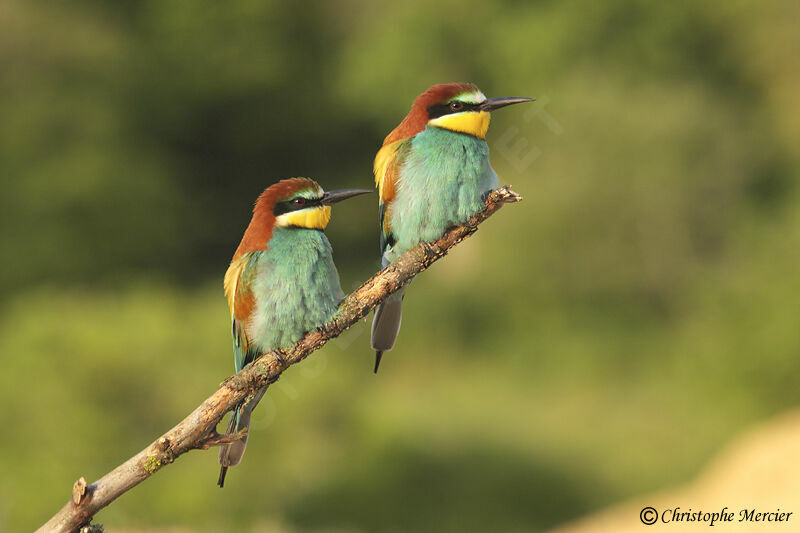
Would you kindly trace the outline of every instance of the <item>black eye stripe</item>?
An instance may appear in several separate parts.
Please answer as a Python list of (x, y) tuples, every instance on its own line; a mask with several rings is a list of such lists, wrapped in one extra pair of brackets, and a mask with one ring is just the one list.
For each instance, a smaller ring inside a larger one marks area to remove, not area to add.
[(295, 198), (281, 202), (278, 202), (273, 209), (273, 213), (276, 217), (289, 212), (296, 211), (319, 205), (321, 199), (312, 199), (304, 198), (305, 202), (299, 205), (295, 203), (296, 198)]
[(461, 109), (452, 109), (451, 106), (452, 102), (441, 104), (436, 104), (427, 108), (427, 111), (429, 119), (434, 119), (449, 114), (457, 113), (459, 112), (474, 111), (479, 109), (481, 104), (469, 103), (461, 101), (457, 101), (462, 104)]

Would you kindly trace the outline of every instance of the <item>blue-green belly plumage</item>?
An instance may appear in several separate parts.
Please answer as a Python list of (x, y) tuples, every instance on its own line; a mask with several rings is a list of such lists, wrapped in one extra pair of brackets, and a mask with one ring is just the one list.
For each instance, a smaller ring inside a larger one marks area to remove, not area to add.
[(387, 214), (395, 244), (386, 256), (386, 260), (392, 260), (421, 241), (431, 241), (437, 239), (450, 227), (463, 223), (482, 208), (486, 193), (498, 186), (497, 176), (490, 164), (488, 144), (483, 139), (433, 126), (429, 126), (409, 141), (409, 145), (404, 151), (400, 174), (396, 183), (396, 195)]
[(252, 289), (257, 304), (247, 326), (249, 336), (260, 353), (278, 348), (288, 348), (305, 333), (329, 321), (333, 316), (344, 295), (340, 286), (338, 273), (332, 259), (331, 245), (322, 231), (300, 228), (280, 228), (275, 228), (266, 250), (254, 254)]

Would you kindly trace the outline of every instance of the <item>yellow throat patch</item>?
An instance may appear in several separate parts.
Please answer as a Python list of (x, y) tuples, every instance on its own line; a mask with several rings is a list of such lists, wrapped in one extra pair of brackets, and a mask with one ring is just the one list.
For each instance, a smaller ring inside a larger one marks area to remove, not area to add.
[(324, 230), (329, 222), (331, 217), (331, 206), (319, 206), (300, 210), (282, 214), (276, 218), (276, 225), (282, 227), (300, 227), (310, 229)]
[(484, 139), (489, 127), (490, 119), (490, 113), (486, 111), (469, 111), (459, 113), (449, 114), (430, 120), (428, 124), (457, 132), (469, 134), (481, 139)]

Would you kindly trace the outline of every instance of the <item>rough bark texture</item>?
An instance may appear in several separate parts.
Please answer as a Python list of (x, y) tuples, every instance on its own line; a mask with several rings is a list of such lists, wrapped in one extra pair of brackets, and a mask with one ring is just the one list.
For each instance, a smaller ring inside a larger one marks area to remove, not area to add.
[(45, 532), (73, 533), (88, 525), (94, 515), (124, 493), (192, 449), (205, 449), (225, 443), (240, 436), (227, 436), (216, 433), (216, 426), (223, 416), (255, 390), (275, 382), (286, 368), (301, 361), (362, 318), (383, 300), (447, 253), (449, 249), (476, 231), (479, 225), (506, 203), (517, 202), (523, 199), (507, 185), (489, 193), (483, 209), (464, 224), (450, 229), (434, 243), (423, 243), (410, 250), (368, 280), (346, 298), (334, 320), (315, 331), (308, 333), (288, 350), (277, 350), (264, 354), (241, 371), (225, 380), (218, 389), (188, 416), (144, 449), (92, 484), (87, 485), (84, 478), (80, 478), (73, 487), (72, 496), (65, 506), (37, 531)]

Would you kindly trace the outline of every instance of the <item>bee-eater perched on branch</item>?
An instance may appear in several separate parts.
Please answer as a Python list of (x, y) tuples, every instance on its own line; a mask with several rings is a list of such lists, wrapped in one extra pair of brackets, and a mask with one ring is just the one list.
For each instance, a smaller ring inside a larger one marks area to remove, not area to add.
[[(420, 242), (436, 240), (450, 227), (464, 222), (483, 207), (485, 195), (498, 186), (497, 176), (490, 164), (488, 146), (485, 139), (490, 120), (490, 112), (509, 105), (534, 100), (530, 98), (512, 97), (487, 98), (474, 84), (437, 84), (417, 97), (408, 115), (385, 139), (374, 161), (375, 182), (379, 192), (379, 211), (381, 222), (381, 253), (384, 266)], [(378, 370), (382, 353), (393, 348), (400, 326), (403, 289), (390, 296), (376, 309), (372, 326), (371, 344), (376, 353), (374, 372)]]
[[(344, 296), (333, 260), (331, 246), (323, 231), (330, 220), (332, 203), (372, 191), (353, 189), (326, 192), (312, 179), (294, 178), (281, 181), (267, 188), (256, 201), (251, 221), (224, 277), (224, 288), (231, 314), (235, 368), (237, 372), (260, 355), (274, 349), (290, 347), (306, 333), (327, 322), (332, 318)], [(228, 467), (237, 465), (243, 456), (247, 441), (246, 437), (222, 446), (219, 456), (221, 468), (218, 484), (222, 488)], [(227, 433), (236, 432), (248, 428), (252, 411), (267, 389), (262, 389), (232, 413)]]

